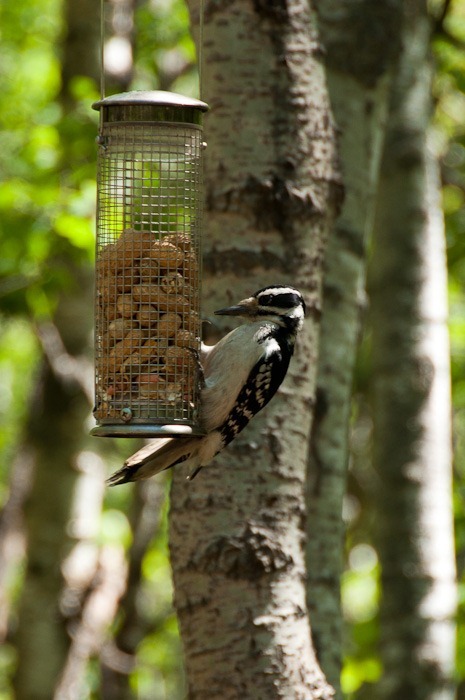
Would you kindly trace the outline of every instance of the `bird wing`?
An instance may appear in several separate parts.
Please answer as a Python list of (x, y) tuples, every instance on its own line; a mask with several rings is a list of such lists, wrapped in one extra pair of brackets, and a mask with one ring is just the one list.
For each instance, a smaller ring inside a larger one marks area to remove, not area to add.
[(269, 361), (264, 357), (259, 360), (250, 372), (248, 379), (239, 393), (235, 403), (228, 416), (219, 430), (222, 436), (223, 447), (229, 444), (246, 426), (250, 420), (269, 402), (276, 392), (284, 379), (289, 365), (290, 356), (284, 356), (282, 352), (276, 351), (273, 355), (273, 360)]

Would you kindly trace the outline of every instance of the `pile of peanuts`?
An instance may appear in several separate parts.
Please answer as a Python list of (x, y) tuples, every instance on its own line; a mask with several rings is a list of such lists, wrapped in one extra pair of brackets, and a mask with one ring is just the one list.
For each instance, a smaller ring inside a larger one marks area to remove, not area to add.
[(122, 406), (139, 407), (141, 418), (153, 410), (153, 401), (166, 405), (182, 402), (192, 407), (197, 375), (196, 351), (199, 345), (200, 325), (199, 315), (193, 306), (197, 297), (193, 290), (198, 288), (198, 263), (188, 235), (172, 234), (157, 240), (151, 232), (129, 230), (124, 231), (117, 241), (103, 246), (97, 257), (97, 333), (96, 354), (97, 400), (94, 415), (98, 419), (119, 417)]

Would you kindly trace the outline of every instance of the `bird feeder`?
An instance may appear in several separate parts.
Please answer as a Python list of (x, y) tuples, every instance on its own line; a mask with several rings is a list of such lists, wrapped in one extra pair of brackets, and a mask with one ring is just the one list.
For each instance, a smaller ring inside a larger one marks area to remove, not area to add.
[(202, 206), (202, 115), (209, 107), (203, 102), (173, 93), (135, 91), (107, 97), (92, 105), (100, 114), (97, 195), (95, 374), (96, 399), (94, 413), (97, 424), (91, 434), (99, 436), (153, 436), (198, 434), (200, 323), (200, 245)]

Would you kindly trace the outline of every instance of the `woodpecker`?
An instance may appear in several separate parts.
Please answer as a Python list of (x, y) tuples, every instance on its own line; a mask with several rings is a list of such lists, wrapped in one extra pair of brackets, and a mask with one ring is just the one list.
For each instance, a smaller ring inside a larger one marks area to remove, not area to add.
[(303, 324), (305, 313), (305, 304), (301, 294), (297, 289), (286, 285), (273, 285), (259, 290), (236, 305), (215, 311), (215, 315), (234, 316), (243, 318), (246, 322), (233, 330), (213, 346), (202, 345), (201, 362), (204, 378), (200, 399), (200, 423), (205, 436), (162, 438), (156, 439), (137, 452), (125, 462), (123, 467), (109, 478), (108, 484), (115, 485), (147, 478), (183, 462), (191, 471), (187, 479), (191, 479), (205, 466), (245, 428), (248, 423), (272, 398), (284, 379), (292, 356), (297, 335)]

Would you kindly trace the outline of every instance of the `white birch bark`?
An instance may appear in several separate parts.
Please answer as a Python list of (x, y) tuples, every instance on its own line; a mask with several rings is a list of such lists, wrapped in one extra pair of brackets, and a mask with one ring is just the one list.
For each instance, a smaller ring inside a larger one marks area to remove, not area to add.
[(447, 330), (446, 265), (444, 243), (444, 225), (439, 205), (437, 166), (427, 148), (427, 133), (431, 109), (431, 69), (429, 51), (430, 28), (424, 3), (416, 0), (407, 7), (402, 58), (396, 74), (379, 191), (371, 279), (372, 294), (375, 443), (374, 457), (379, 479), (378, 508), (379, 553), (382, 569), (381, 648), (384, 671), (377, 693), (378, 699), (407, 697), (413, 700), (451, 700), (454, 645), (455, 580), (451, 490), (451, 452), (449, 344)]
[(185, 651), (190, 698), (253, 699), (330, 697), (332, 693), (316, 663), (306, 612), (303, 537), (305, 464), (314, 392), (323, 249), (328, 225), (336, 203), (333, 132), (313, 18), (304, 0), (275, 4), (242, 0), (229, 3), (205, 3), (203, 96), (213, 109), (207, 119), (207, 230), (204, 261), (204, 311), (211, 312), (269, 283), (293, 283), (303, 291), (310, 310), (290, 372), (278, 396), (218, 458), (191, 483), (186, 483), (181, 470), (175, 471), (170, 519), (170, 542), (177, 609)]
[[(365, 287), (365, 241), (372, 224), (374, 199), (384, 132), (393, 60), (400, 44), (395, 39), (400, 23), (400, 11), (396, 4), (385, 2), (367, 4), (364, 11), (354, 15), (355, 4), (333, 0), (317, 0), (320, 35), (325, 48), (327, 79), (332, 108), (338, 128), (341, 165), (345, 190), (344, 204), (328, 243), (324, 284), (317, 387), (317, 403), (309, 456), (309, 485), (307, 499), (307, 530), (308, 602), (318, 659), (327, 678), (340, 694), (339, 680), (342, 654), (342, 618), (340, 606), (340, 578), (343, 560), (344, 532), (342, 506), (345, 492), (348, 454), (348, 435), (352, 393), (353, 373)], [(358, 43), (363, 29), (366, 35), (362, 44)]]

